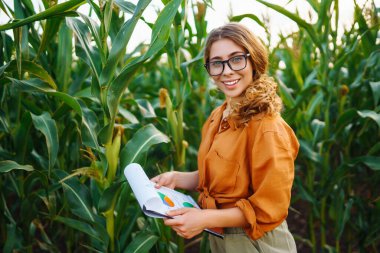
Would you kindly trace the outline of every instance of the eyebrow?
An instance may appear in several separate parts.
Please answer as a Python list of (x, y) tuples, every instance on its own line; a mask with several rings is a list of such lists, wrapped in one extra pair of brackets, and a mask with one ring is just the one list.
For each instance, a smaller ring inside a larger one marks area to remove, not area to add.
[[(245, 54), (245, 52), (241, 51), (235, 51), (231, 53), (227, 56), (230, 57), (236, 54)], [(214, 60), (218, 60), (223, 58), (219, 56), (215, 56), (215, 57), (209, 59), (209, 61)]]

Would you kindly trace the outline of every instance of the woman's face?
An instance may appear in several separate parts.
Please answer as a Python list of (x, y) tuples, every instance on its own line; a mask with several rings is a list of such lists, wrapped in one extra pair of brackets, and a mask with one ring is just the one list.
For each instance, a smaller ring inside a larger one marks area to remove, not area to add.
[[(217, 76), (212, 76), (214, 81), (220, 90), (224, 93), (226, 97), (233, 98), (239, 97), (245, 90), (253, 81), (253, 68), (251, 62), (249, 61), (249, 57), (246, 57), (247, 63), (245, 68), (237, 71), (233, 70), (225, 62), (223, 72)], [(232, 58), (236, 56), (241, 56), (246, 54), (244, 48), (238, 45), (230, 39), (221, 39), (212, 43), (210, 50), (209, 62), (224, 61)], [(233, 63), (234, 59), (229, 62)]]

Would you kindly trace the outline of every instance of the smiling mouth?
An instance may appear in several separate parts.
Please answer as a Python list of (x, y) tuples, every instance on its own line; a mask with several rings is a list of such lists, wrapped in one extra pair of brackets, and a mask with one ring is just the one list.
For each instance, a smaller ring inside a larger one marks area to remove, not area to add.
[(223, 84), (225, 84), (227, 86), (232, 86), (238, 83), (239, 79), (231, 81), (224, 81)]

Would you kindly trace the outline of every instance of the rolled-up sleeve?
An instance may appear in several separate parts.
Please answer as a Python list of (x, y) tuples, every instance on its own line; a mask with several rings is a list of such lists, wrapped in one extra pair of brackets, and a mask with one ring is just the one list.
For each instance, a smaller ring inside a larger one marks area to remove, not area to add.
[(280, 131), (263, 131), (255, 140), (252, 144), (250, 162), (250, 170), (251, 182), (253, 194), (247, 198), (240, 199), (236, 202), (236, 206), (240, 208), (249, 224), (248, 226), (244, 228), (248, 236), (255, 240), (263, 236), (265, 232), (272, 230), (281, 224), (287, 217), (291, 194), (291, 190), (294, 178), (294, 161), (297, 155), (299, 146), (297, 139), (291, 129), (283, 129)]

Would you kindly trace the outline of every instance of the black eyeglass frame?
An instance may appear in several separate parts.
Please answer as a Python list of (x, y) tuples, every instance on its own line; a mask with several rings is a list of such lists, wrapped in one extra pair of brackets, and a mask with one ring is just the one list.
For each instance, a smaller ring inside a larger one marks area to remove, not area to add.
[[(217, 76), (222, 75), (223, 71), (224, 73), (225, 64), (227, 64), (231, 70), (235, 71), (239, 71), (245, 69), (247, 65), (247, 57), (251, 56), (250, 55), (250, 53), (246, 53), (248, 54), (236, 55), (226, 60), (222, 61), (214, 61), (208, 62), (203, 66), (205, 67), (207, 71), (210, 76)], [(239, 69), (233, 69), (230, 64), (229, 61), (234, 58), (239, 56), (243, 56), (245, 60), (245, 66)], [(222, 66), (222, 70), (220, 74), (214, 75), (210, 74), (209, 68), (209, 64), (213, 62), (221, 62), (223, 67)]]

